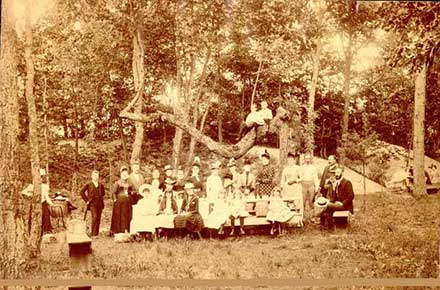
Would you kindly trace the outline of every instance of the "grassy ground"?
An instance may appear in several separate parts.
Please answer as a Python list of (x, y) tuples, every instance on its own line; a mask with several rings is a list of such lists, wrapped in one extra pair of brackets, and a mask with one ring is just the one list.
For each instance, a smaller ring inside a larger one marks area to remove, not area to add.
[[(162, 278), (170, 279), (181, 278), (209, 279), (288, 278), (437, 278), (439, 244), (438, 235), (439, 223), (440, 195), (427, 196), (416, 202), (413, 198), (406, 195), (383, 194), (357, 197), (355, 206), (357, 210), (351, 220), (351, 228), (330, 233), (320, 232), (318, 226), (310, 226), (300, 229), (296, 229), (286, 236), (275, 238), (268, 236), (248, 236), (238, 239), (192, 241), (186, 239), (118, 244), (104, 234), (93, 240), (92, 268), (90, 272), (80, 274), (69, 271), (69, 262), (67, 245), (53, 244), (43, 244), (40, 271), (28, 274), (29, 278)], [(108, 226), (110, 207), (106, 207), (104, 226)], [(361, 209), (365, 197), (365, 211)]]

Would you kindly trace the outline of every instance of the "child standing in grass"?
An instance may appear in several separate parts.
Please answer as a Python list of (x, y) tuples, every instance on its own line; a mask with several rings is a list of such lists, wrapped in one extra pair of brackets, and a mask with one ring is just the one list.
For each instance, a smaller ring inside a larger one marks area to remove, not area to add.
[(285, 203), (282, 198), (281, 189), (278, 187), (274, 187), (270, 200), (269, 209), (266, 218), (271, 224), (270, 235), (274, 235), (275, 231), (278, 231), (278, 234), (282, 234), (282, 225), (288, 221), (293, 217), (295, 213), (291, 211), (289, 207)]
[[(214, 202), (213, 211), (209, 215), (206, 221), (206, 227), (212, 229), (217, 229), (219, 235), (223, 234), (223, 229), (224, 225), (229, 217), (230, 213), (230, 210), (226, 200), (226, 192), (224, 189), (219, 195), (219, 196)], [(229, 188), (232, 184), (232, 180), (227, 178), (225, 175), (225, 181), (224, 186)]]

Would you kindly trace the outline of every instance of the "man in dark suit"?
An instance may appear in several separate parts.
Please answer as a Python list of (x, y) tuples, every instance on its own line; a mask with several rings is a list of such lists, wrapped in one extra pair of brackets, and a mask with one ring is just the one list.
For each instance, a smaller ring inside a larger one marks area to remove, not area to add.
[(326, 196), (329, 201), (326, 209), (321, 215), (321, 226), (325, 226), (326, 221), (328, 224), (328, 229), (334, 229), (333, 214), (336, 211), (350, 211), (353, 215), (353, 202), (354, 196), (353, 187), (351, 181), (347, 179), (342, 176), (343, 172), (343, 167), (338, 166), (335, 170), (334, 182), (332, 180), (332, 185), (333, 189), (330, 195)]
[(319, 191), (322, 195), (327, 195), (328, 191), (331, 187), (331, 178), (334, 177), (336, 167), (338, 166), (336, 158), (333, 154), (328, 157), (328, 164), (324, 169), (320, 180)]
[(93, 170), (91, 176), (92, 180), (89, 182), (81, 189), (80, 194), (82, 198), (86, 203), (87, 207), (86, 210), (91, 210), (92, 221), (91, 232), (91, 236), (96, 236), (99, 234), (99, 230), (101, 217), (102, 212), (104, 208), (104, 203), (105, 189), (103, 185), (99, 181), (99, 170)]

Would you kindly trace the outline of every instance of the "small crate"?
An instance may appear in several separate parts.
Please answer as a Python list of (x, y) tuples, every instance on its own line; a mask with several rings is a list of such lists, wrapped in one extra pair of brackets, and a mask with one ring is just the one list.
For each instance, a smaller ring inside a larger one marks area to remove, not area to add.
[(263, 200), (261, 201), (257, 201), (255, 207), (256, 217), (265, 217), (267, 214), (269, 210), (269, 202), (265, 200), (263, 202)]

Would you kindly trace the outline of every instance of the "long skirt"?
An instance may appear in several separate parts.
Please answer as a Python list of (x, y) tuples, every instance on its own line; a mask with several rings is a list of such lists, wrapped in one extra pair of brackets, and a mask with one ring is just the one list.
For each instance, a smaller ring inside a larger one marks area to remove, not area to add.
[(50, 211), (48, 203), (46, 201), (42, 203), (42, 230), (43, 234), (49, 232), (51, 232), (53, 229), (51, 224)]
[(149, 232), (154, 233), (158, 225), (158, 217), (155, 213), (154, 215), (144, 215), (133, 217), (130, 224), (130, 234), (135, 234), (139, 232)]
[(180, 227), (184, 226), (188, 231), (193, 232), (200, 232), (204, 226), (203, 220), (200, 214), (198, 213), (193, 213), (195, 214), (183, 215), (177, 215), (174, 221), (176, 227)]
[(111, 233), (122, 233), (126, 231), (129, 232), (130, 230), (130, 224), (132, 217), (132, 203), (130, 197), (125, 195), (120, 195), (117, 199), (113, 206), (111, 224)]
[(206, 220), (206, 227), (209, 228), (214, 229), (218, 229), (226, 222), (230, 215), (229, 211), (225, 210), (217, 210), (217, 212), (214, 208), (214, 211), (210, 213)]

